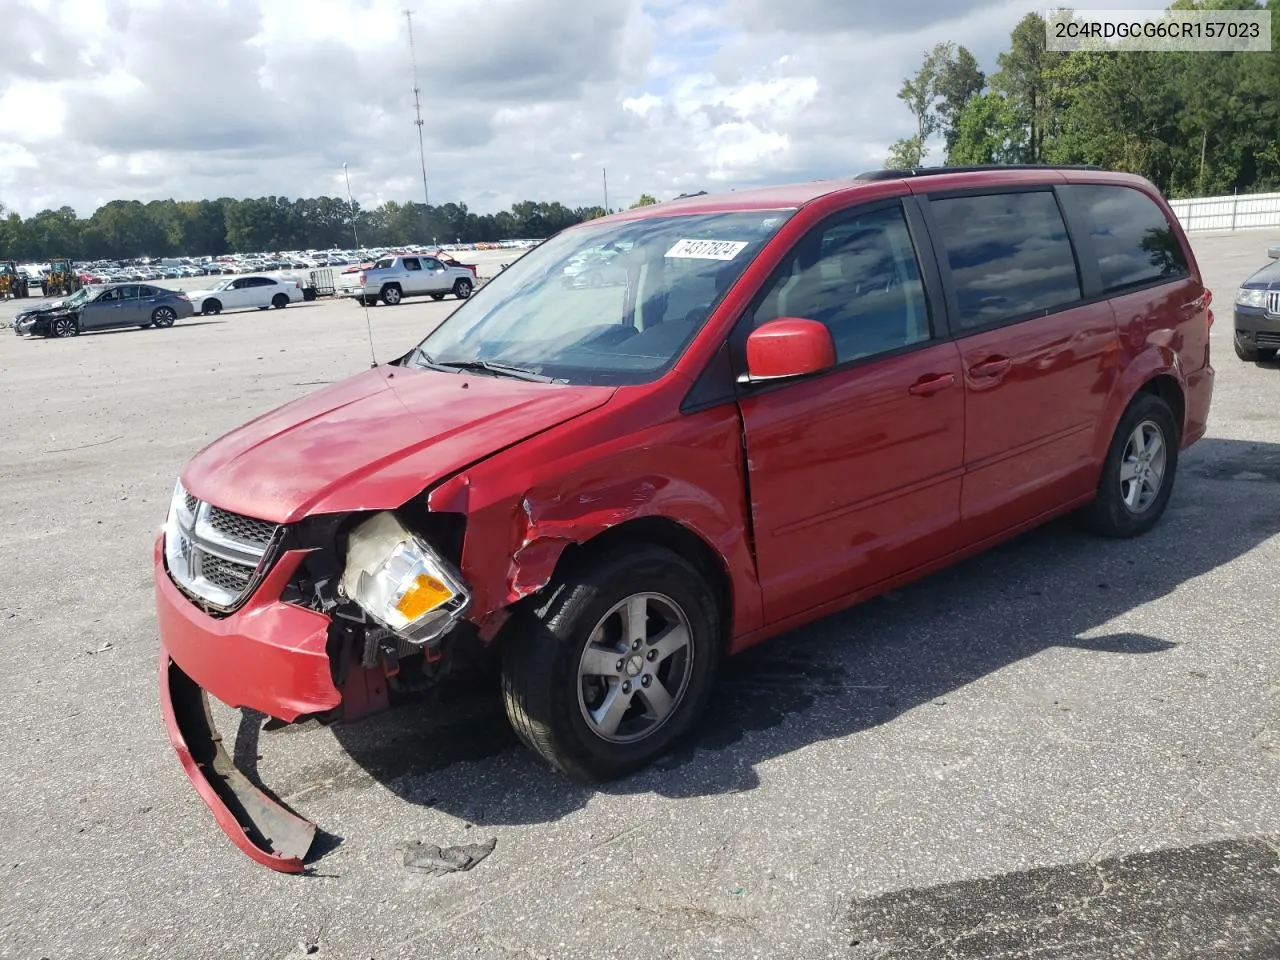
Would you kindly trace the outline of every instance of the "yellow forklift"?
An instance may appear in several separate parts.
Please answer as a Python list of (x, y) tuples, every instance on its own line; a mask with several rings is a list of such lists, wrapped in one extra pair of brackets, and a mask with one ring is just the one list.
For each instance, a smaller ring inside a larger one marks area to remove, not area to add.
[(73, 269), (69, 259), (62, 258), (51, 260), (49, 273), (45, 279), (44, 288), (44, 293), (47, 297), (68, 296), (80, 289), (82, 285), (77, 274)]
[(0, 299), (12, 298), (17, 299), (25, 298), (29, 296), (28, 280), (25, 274), (18, 270), (16, 263), (10, 260), (0, 260)]

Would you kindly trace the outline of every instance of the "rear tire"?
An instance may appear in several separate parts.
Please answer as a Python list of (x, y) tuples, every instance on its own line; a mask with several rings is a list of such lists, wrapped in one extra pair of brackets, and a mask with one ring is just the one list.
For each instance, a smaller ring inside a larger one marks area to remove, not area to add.
[(383, 303), (389, 306), (394, 306), (399, 304), (402, 299), (402, 292), (400, 286), (393, 284), (388, 284), (382, 288), (380, 296)]
[(271, 305), (276, 309), (282, 309), (288, 306), (289, 300), (288, 296), (282, 293), (278, 293), (273, 297)]
[(171, 328), (176, 320), (176, 312), (170, 308), (166, 307), (159, 307), (151, 314), (151, 324), (158, 329)]
[(1233, 339), (1236, 356), (1244, 362), (1266, 362), (1274, 359), (1278, 350), (1274, 348), (1260, 348), (1248, 344), (1242, 341), (1237, 333)]
[(456, 297), (461, 300), (469, 299), (474, 289), (471, 281), (464, 279), (458, 279), (453, 288), (453, 292)]
[(1084, 510), (1084, 517), (1089, 526), (1100, 535), (1117, 538), (1130, 538), (1146, 533), (1157, 523), (1165, 511), (1176, 477), (1180, 439), (1180, 431), (1169, 405), (1157, 395), (1144, 392), (1135, 397), (1120, 419), (1104, 462), (1095, 500)]
[(539, 607), (522, 615), (503, 652), (503, 697), (511, 724), (523, 742), (553, 765), (578, 781), (611, 779), (645, 766), (689, 731), (704, 710), (717, 674), (721, 651), (720, 610), (701, 573), (680, 556), (662, 547), (632, 544), (626, 548), (594, 559), (557, 582)]

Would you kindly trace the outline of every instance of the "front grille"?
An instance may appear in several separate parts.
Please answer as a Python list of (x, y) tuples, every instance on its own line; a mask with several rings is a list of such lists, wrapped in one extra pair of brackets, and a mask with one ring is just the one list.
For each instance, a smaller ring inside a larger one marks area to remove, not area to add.
[(250, 585), (255, 568), (250, 568), (214, 555), (207, 554), (203, 557), (202, 568), (202, 575), (216, 586), (230, 593), (239, 595)]
[(233, 513), (204, 502), (184, 491), (171, 514), (165, 532), (165, 554), (170, 577), (181, 590), (203, 607), (214, 612), (227, 612), (241, 604), (247, 597), (264, 565), (269, 562), (268, 552), (280, 527), (269, 522)]
[(215, 507), (210, 507), (209, 524), (223, 536), (265, 548), (274, 534), (276, 526), (272, 523), (232, 513)]
[(1280, 316), (1280, 290), (1276, 291), (1268, 291), (1265, 298), (1265, 312), (1270, 315), (1275, 316)]
[(1261, 331), (1254, 334), (1256, 346), (1270, 348), (1275, 347), (1280, 348), (1280, 333), (1274, 332)]

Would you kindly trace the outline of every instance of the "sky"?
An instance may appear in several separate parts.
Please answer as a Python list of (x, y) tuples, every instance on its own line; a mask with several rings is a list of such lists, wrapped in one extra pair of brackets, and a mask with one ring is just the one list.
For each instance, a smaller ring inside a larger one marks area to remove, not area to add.
[[(447, 0), (3, 0), (5, 31), (0, 32), (0, 204), (25, 216), (69, 204), (83, 217), (111, 199), (345, 195), (344, 162), (355, 199), (365, 205), (423, 199), (406, 9), (413, 11), (430, 203), (458, 202), (481, 214), (524, 200), (560, 201), (572, 207), (603, 204), (605, 168), (610, 207), (627, 206), (645, 192), (663, 200), (684, 192), (846, 176), (882, 166), (890, 143), (915, 131), (913, 118), (895, 93), (934, 43), (948, 40), (968, 47), (989, 73), (1019, 18), (1044, 6), (1019, 0)], [(1153, 0), (1090, 0), (1087, 9), (1163, 7)]]

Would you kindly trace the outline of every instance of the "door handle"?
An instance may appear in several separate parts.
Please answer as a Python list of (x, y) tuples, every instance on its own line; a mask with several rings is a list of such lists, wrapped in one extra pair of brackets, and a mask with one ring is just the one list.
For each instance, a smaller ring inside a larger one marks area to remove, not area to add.
[(992, 357), (969, 368), (970, 375), (976, 378), (987, 378), (999, 376), (1007, 371), (1012, 365), (1012, 360), (1004, 357)]
[(956, 379), (954, 374), (947, 373), (939, 375), (926, 375), (908, 388), (910, 394), (918, 396), (930, 396), (954, 384)]

